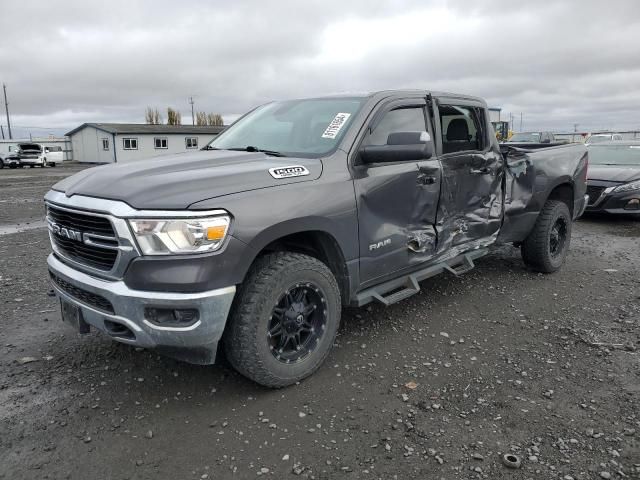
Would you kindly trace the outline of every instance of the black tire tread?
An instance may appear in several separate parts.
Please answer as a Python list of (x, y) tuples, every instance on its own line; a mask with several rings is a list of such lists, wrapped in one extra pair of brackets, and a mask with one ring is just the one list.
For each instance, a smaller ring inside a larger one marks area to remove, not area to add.
[[(259, 257), (251, 268), (245, 280), (235, 298), (230, 317), (230, 323), (225, 333), (224, 346), (227, 358), (233, 367), (241, 374), (264, 386), (275, 388), (280, 388), (294, 383), (310, 375), (320, 367), (330, 352), (330, 348), (320, 357), (313, 369), (294, 381), (275, 376), (262, 362), (258, 353), (256, 342), (260, 336), (257, 332), (256, 312), (261, 311), (265, 304), (274, 302), (272, 298), (268, 298), (266, 294), (269, 284), (286, 269), (294, 265), (297, 270), (312, 269), (326, 277), (336, 296), (338, 309), (338, 323), (341, 302), (339, 288), (334, 276), (327, 266), (315, 258), (303, 254), (288, 252), (276, 252)], [(331, 338), (332, 345), (335, 338)]]
[(551, 227), (551, 223), (559, 210), (564, 210), (568, 220), (568, 237), (566, 241), (565, 249), (569, 248), (571, 229), (571, 217), (568, 206), (564, 202), (557, 200), (548, 200), (545, 204), (536, 221), (532, 230), (522, 244), (521, 249), (521, 254), (525, 264), (537, 271), (545, 273), (550, 273), (556, 271), (560, 267), (553, 265), (550, 261), (548, 251), (548, 231)]

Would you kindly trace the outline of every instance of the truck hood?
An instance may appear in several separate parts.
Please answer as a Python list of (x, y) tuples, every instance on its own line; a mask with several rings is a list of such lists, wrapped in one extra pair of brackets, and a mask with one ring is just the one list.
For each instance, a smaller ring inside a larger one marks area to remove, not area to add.
[[(205, 151), (157, 157), (151, 159), (112, 164), (88, 169), (69, 177), (54, 185), (53, 189), (65, 193), (67, 197), (79, 195), (122, 201), (137, 209), (151, 209), (174, 210), (186, 209), (194, 203), (230, 194), (319, 179), (322, 172), (322, 161), (317, 159), (266, 156), (265, 153), (222, 151)], [(269, 169), (303, 165), (309, 171), (308, 175), (276, 179), (269, 173)]]
[(640, 179), (640, 165), (598, 165), (590, 164), (588, 168), (588, 180), (595, 180), (625, 183), (635, 180)]

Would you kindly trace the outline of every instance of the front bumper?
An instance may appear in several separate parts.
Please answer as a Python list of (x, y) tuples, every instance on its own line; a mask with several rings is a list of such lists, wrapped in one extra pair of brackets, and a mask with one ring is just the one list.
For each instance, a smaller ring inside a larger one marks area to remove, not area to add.
[[(83, 321), (108, 335), (117, 341), (145, 348), (157, 348), (159, 352), (191, 363), (204, 364), (214, 363), (218, 344), (223, 332), (227, 318), (237, 287), (233, 286), (197, 293), (172, 293), (132, 290), (122, 281), (103, 280), (81, 272), (68, 266), (57, 258), (54, 254), (50, 254), (47, 261), (50, 273), (55, 279), (51, 283), (57, 295), (62, 299), (79, 307)], [(145, 318), (145, 307), (197, 309), (199, 313), (198, 321), (188, 326), (161, 326), (152, 322)]]
[(612, 186), (603, 191), (600, 197), (592, 204), (587, 206), (586, 212), (591, 213), (598, 213), (598, 212), (614, 214), (640, 214), (640, 191), (636, 190), (625, 192), (616, 192)]

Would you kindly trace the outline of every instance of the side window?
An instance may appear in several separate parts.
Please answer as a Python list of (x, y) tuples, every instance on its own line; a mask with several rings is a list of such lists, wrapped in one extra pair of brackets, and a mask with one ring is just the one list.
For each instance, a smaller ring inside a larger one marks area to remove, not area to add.
[(423, 132), (427, 131), (425, 120), (424, 111), (422, 107), (412, 107), (408, 108), (401, 108), (387, 112), (371, 133), (364, 140), (363, 145), (367, 146), (372, 145), (386, 145), (389, 134), (401, 132)]
[(107, 138), (102, 138), (102, 149), (106, 151), (110, 150), (109, 149), (109, 139)]
[(475, 107), (455, 105), (440, 105), (439, 110), (442, 129), (442, 142), (444, 154), (464, 151), (474, 151), (483, 150), (486, 144), (484, 132), (485, 128), (483, 110), (479, 108)]

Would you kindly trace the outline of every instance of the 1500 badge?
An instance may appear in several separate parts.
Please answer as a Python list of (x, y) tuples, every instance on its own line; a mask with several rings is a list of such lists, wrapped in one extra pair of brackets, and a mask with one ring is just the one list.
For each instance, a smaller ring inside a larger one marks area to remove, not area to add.
[(306, 167), (298, 165), (293, 166), (279, 167), (269, 169), (269, 173), (273, 178), (280, 179), (292, 177), (303, 176), (309, 175), (310, 173)]

